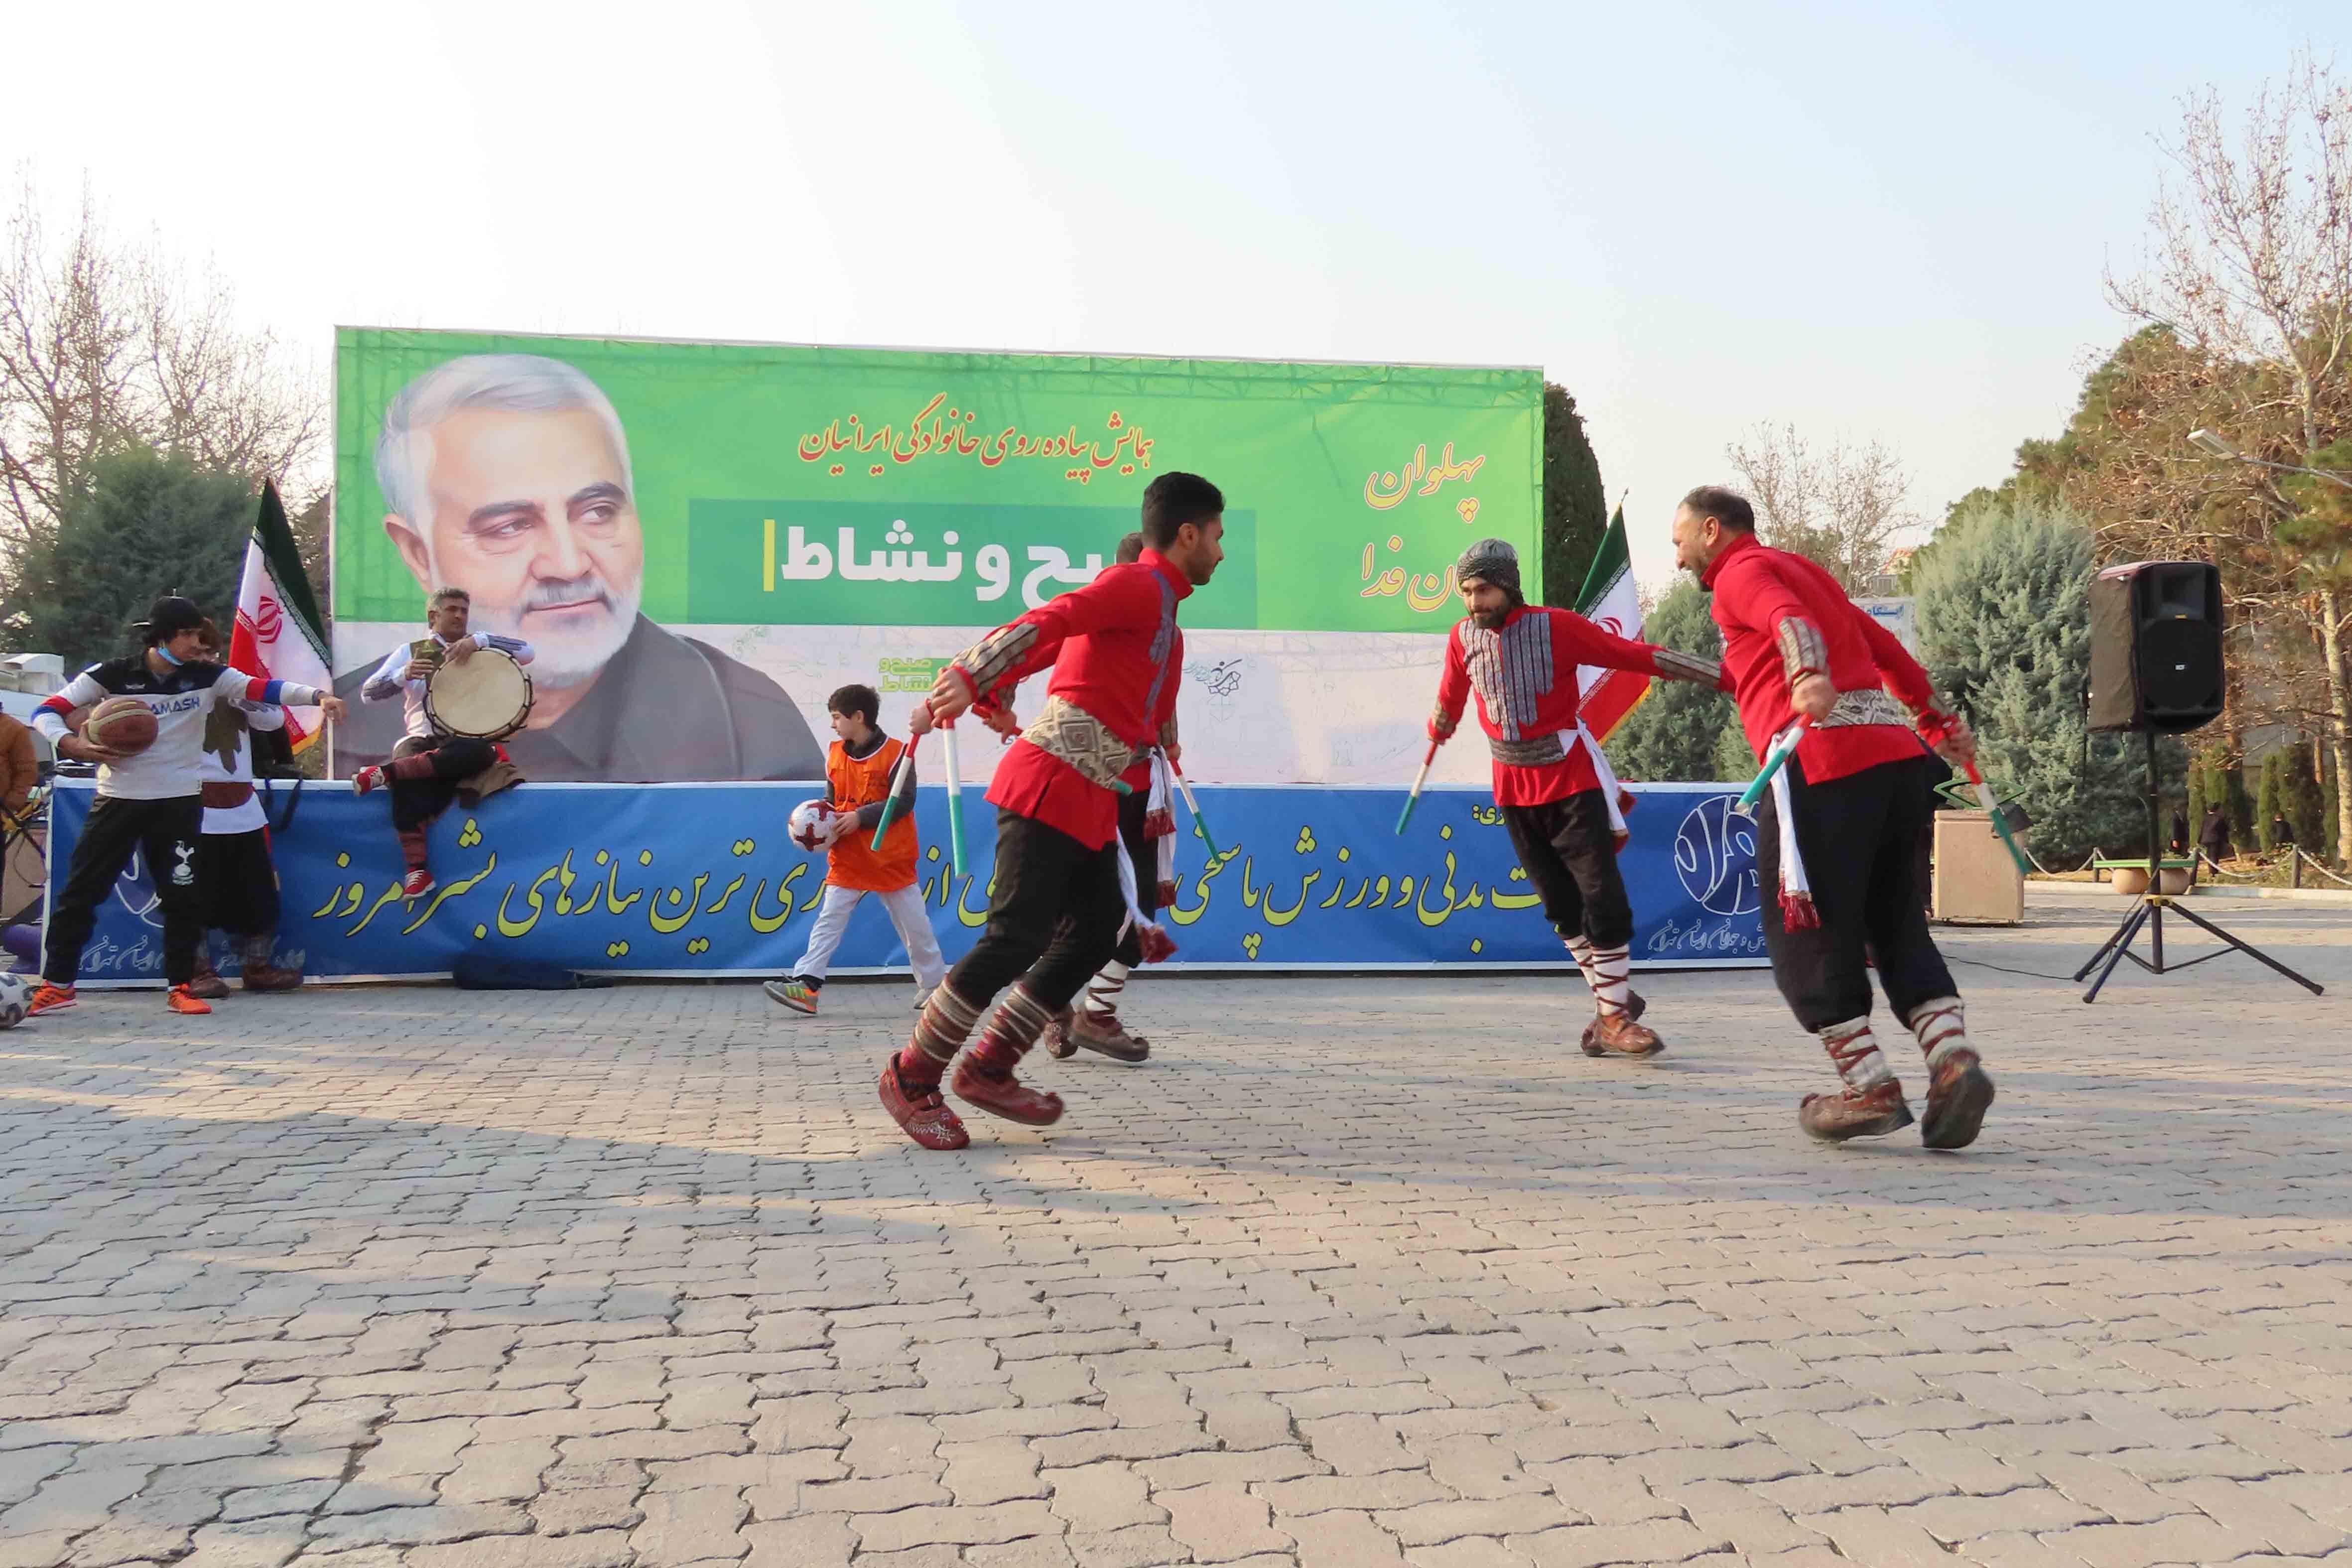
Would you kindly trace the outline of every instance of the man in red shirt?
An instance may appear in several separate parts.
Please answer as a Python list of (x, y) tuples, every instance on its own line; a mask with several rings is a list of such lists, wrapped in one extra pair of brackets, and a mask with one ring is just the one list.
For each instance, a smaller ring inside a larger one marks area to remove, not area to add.
[(1439, 742), (1451, 736), (1473, 689), (1493, 758), (1494, 793), (1517, 852), (1549, 918), (1581, 969), (1596, 1002), (1596, 1018), (1582, 1036), (1586, 1054), (1647, 1057), (1664, 1048), (1659, 1036), (1637, 1021), (1643, 1005), (1628, 986), (1633, 916), (1615, 856), (1624, 838), (1614, 799), (1617, 785), (1596, 742), (1579, 719), (1579, 666), (1618, 668), (1719, 686), (1722, 671), (1715, 662), (1612, 636), (1570, 610), (1525, 605), (1517, 552), (1507, 541), (1488, 538), (1472, 545), (1456, 564), (1455, 576), (1468, 617), (1453, 627), (1429, 736)]
[[(945, 668), (911, 725), (918, 735), (970, 710), (990, 720), (1009, 711), (1014, 689), (1026, 676), (1052, 668), (1045, 704), (998, 766), (987, 797), (999, 812), (990, 919), (980, 939), (928, 1000), (908, 1045), (884, 1066), (879, 1096), (904, 1131), (926, 1149), (962, 1148), (969, 1135), (939, 1092), (949, 1064), (957, 1062), (950, 1086), (960, 1100), (1018, 1122), (1048, 1126), (1062, 1115), (1061, 1097), (1019, 1084), (1013, 1071), (1045, 1027), (1112, 954), (1127, 910), (1118, 873), (1118, 783), (1145, 748), (1172, 743), (1179, 675), (1177, 607), (1222, 562), (1223, 498), (1216, 487), (1194, 474), (1165, 473), (1146, 488), (1140, 512), (1145, 548), (1138, 563), (1108, 566), (1090, 583), (992, 632)], [(977, 1044), (955, 1059), (991, 1001), (1011, 987)]]
[(1759, 759), (1802, 718), (1811, 721), (1763, 805), (1758, 837), (1764, 931), (1777, 983), (1801, 1025), (1821, 1038), (1845, 1087), (1838, 1095), (1807, 1095), (1799, 1118), (1807, 1133), (1828, 1142), (1887, 1133), (1913, 1122), (1911, 1110), (1871, 1031), (1869, 963), (1874, 957), (1887, 1001), (1924, 1049), (1930, 1081), (1922, 1139), (1932, 1149), (1961, 1149), (1974, 1141), (1995, 1090), (1967, 1036), (1956, 984), (1928, 933), (1914, 858), (1915, 840), (1934, 809), (1925, 737), (1955, 763), (1973, 757), (1973, 739), (1964, 721), (1937, 710), (1930, 679), (1897, 639), (1852, 602), (1828, 574), (1807, 559), (1759, 543), (1750, 503), (1729, 489), (1704, 486), (1685, 498), (1673, 522), (1678, 562), (1710, 590), (1744, 732)]
[[(1147, 750), (1120, 779), (1128, 788), (1118, 803), (1118, 836), (1129, 863), (1137, 896), (1130, 918), (1111, 959), (1087, 983), (1074, 1008), (1056, 1017), (1040, 1038), (1055, 1058), (1072, 1057), (1081, 1046), (1115, 1060), (1136, 1065), (1150, 1057), (1149, 1040), (1127, 1030), (1118, 1010), (1129, 975), (1146, 961), (1147, 924), (1168, 899), (1161, 898), (1160, 846), (1174, 837), (1175, 830), (1167, 801), (1171, 765), (1181, 761), (1181, 749), (1172, 739)], [(1122, 564), (1139, 562), (1145, 545), (1139, 530), (1122, 537), (1114, 560)], [(1182, 667), (1184, 643), (1180, 626), (1170, 658), (1178, 668)]]

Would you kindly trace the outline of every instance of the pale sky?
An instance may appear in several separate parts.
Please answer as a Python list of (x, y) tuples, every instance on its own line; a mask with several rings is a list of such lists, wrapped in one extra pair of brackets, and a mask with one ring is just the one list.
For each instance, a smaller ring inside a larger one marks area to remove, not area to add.
[(66, 204), (86, 174), (119, 230), (146, 229), (233, 278), (246, 312), (324, 361), (333, 322), (894, 345), (1540, 365), (1579, 396), (1612, 499), (1627, 489), (1637, 573), (1654, 589), (1669, 583), (1665, 521), (1685, 489), (1728, 476), (1724, 447), (1761, 423), (1791, 422), (1817, 440), (1884, 438), (1908, 462), (1921, 514), (2004, 474), (2019, 439), (2057, 430), (2089, 364), (2128, 329), (2103, 300), (2102, 267), (2135, 265), (2178, 95), (2209, 82), (2239, 98), (2306, 44), (2326, 55), (2350, 33), (2340, 4), (1795, 5), (1653, 0), (1648, 4), (468, 4), (13, 7), (0, 148)]

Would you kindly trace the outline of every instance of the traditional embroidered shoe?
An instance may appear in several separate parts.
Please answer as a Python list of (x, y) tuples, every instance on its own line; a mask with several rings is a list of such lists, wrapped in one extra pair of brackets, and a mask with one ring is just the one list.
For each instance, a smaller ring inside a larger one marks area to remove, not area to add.
[(245, 991), (259, 993), (274, 993), (299, 989), (303, 984), (303, 974), (299, 970), (280, 967), (268, 962), (257, 963), (249, 961), (243, 965), (241, 983)]
[(1966, 1147), (1976, 1140), (1985, 1114), (1995, 1099), (1995, 1088), (1974, 1049), (1963, 1047), (1948, 1052), (1942, 1063), (1931, 1068), (1930, 1085), (1922, 1132), (1923, 1144), (1930, 1150), (1955, 1150)]
[(354, 774), (352, 781), (352, 793), (356, 795), (363, 795), (384, 784), (386, 781), (383, 770), (379, 766), (371, 765), (361, 768)]
[(1630, 1013), (1623, 1015), (1607, 1015), (1597, 1018), (1590, 1027), (1588, 1049), (1596, 1055), (1645, 1058), (1659, 1054), (1664, 1047), (1663, 1040), (1651, 1029), (1634, 1021)]
[(1866, 1089), (1847, 1089), (1834, 1095), (1809, 1094), (1801, 1104), (1800, 1121), (1805, 1132), (1823, 1142), (1841, 1142), (1858, 1137), (1883, 1135), (1911, 1124), (1914, 1119), (1896, 1080), (1890, 1079)]
[[(1580, 1043), (1583, 1053), (1590, 1057), (1601, 1057), (1612, 1054), (1595, 1043), (1595, 1018), (1594, 1022), (1588, 1022), (1584, 1027)], [(1629, 1021), (1638, 1021), (1646, 1011), (1646, 1001), (1641, 994), (1628, 989), (1628, 1004), (1625, 1016)]]
[(231, 988), (226, 981), (219, 975), (209, 958), (199, 955), (197, 972), (186, 986), (193, 995), (206, 999), (220, 999), (229, 995)]
[(792, 1010), (812, 1016), (818, 1012), (818, 994), (797, 977), (763, 983), (762, 989), (771, 999)]
[(210, 1003), (194, 994), (189, 984), (172, 986), (167, 994), (167, 1008), (173, 1013), (186, 1015), (207, 1015), (213, 1012)]
[(432, 890), (436, 884), (434, 875), (429, 868), (420, 867), (407, 872), (403, 880), (403, 892), (405, 899), (413, 900), (422, 897)]
[(1068, 1041), (1123, 1063), (1139, 1063), (1148, 1058), (1150, 1051), (1148, 1039), (1129, 1034), (1115, 1014), (1100, 1014), (1083, 1008), (1077, 1010), (1066, 1029)]
[(1066, 1008), (1055, 1015), (1041, 1033), (1040, 1042), (1055, 1059), (1066, 1059), (1076, 1054), (1076, 1046), (1069, 1037), (1073, 1010)]
[(919, 1094), (908, 1090), (901, 1081), (895, 1055), (886, 1061), (879, 1081), (880, 1102), (907, 1134), (920, 1146), (932, 1151), (952, 1151), (966, 1147), (970, 1138), (964, 1126), (934, 1087)]
[(79, 1004), (75, 989), (72, 985), (58, 986), (44, 983), (37, 987), (26, 1006), (26, 1016), (71, 1009)]
[(1054, 1124), (1063, 1115), (1064, 1102), (1057, 1093), (1036, 1090), (1020, 1083), (1012, 1074), (992, 1075), (982, 1068), (969, 1050), (958, 1060), (951, 1081), (952, 1091), (960, 1098), (983, 1110), (1025, 1125), (1043, 1126)]

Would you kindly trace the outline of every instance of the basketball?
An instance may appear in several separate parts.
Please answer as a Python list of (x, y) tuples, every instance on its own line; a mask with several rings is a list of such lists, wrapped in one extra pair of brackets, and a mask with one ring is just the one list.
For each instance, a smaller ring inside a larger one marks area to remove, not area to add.
[(97, 703), (82, 727), (83, 739), (126, 757), (139, 754), (154, 742), (158, 732), (158, 721), (145, 703), (135, 698), (120, 695)]
[(796, 845), (809, 852), (817, 852), (825, 847), (825, 833), (828, 822), (836, 814), (832, 806), (824, 801), (812, 799), (802, 803), (793, 808), (788, 822), (788, 835)]
[(11, 973), (0, 973), (0, 1029), (13, 1028), (24, 1019), (32, 994), (32, 987), (23, 976)]

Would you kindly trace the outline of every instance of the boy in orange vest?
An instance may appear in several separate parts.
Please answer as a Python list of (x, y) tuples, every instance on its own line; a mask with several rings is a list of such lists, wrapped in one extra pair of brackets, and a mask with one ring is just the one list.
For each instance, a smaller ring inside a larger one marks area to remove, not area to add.
[(795, 1011), (814, 1015), (830, 962), (859, 902), (869, 892), (879, 897), (908, 954), (917, 979), (919, 1009), (945, 975), (945, 964), (917, 883), (918, 853), (911, 773), (898, 800), (897, 815), (877, 852), (870, 845), (884, 813), (892, 774), (906, 748), (876, 727), (879, 697), (870, 687), (851, 684), (834, 692), (827, 701), (836, 742), (829, 748), (826, 800), (837, 809), (827, 826), (828, 869), (824, 893), (806, 951), (785, 979), (765, 983), (763, 988), (773, 1000)]

